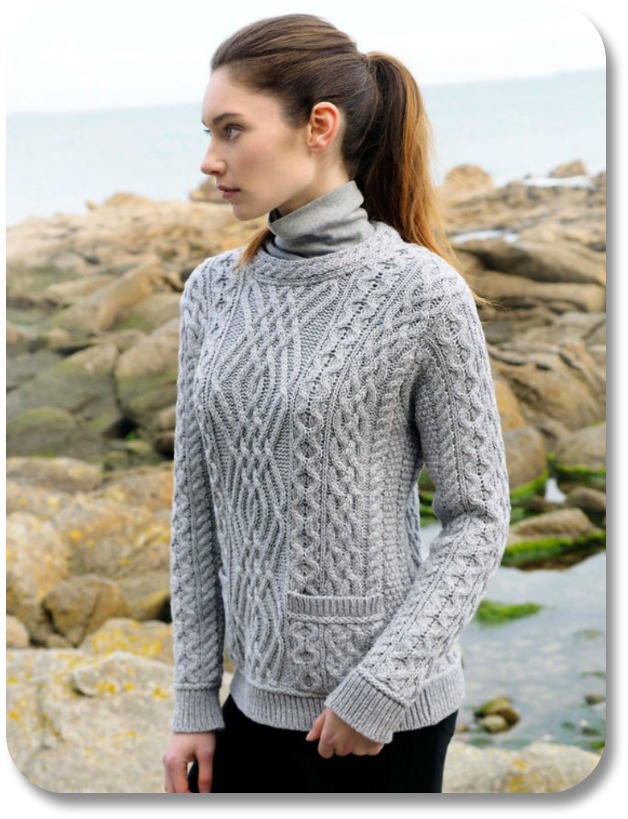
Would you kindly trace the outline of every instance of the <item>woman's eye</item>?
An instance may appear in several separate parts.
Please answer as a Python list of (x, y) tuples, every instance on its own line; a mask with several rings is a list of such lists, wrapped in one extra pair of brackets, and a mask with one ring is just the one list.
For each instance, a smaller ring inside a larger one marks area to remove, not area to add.
[(237, 126), (229, 125), (225, 127), (225, 132), (228, 139), (233, 139), (239, 134), (240, 130)]

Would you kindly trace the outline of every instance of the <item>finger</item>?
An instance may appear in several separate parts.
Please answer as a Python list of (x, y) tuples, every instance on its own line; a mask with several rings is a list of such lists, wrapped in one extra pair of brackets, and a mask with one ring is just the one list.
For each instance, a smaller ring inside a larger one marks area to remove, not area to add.
[(324, 758), (331, 758), (334, 754), (334, 747), (328, 744), (321, 739), (318, 745), (318, 753)]
[(179, 793), (190, 793), (187, 778), (187, 763), (184, 759), (181, 763), (177, 763), (177, 765), (170, 768), (170, 774), (173, 790), (170, 792)]
[(324, 714), (322, 714), (317, 717), (312, 726), (312, 727), (306, 736), (306, 740), (315, 740), (319, 738), (321, 734), (324, 723)]
[(213, 758), (209, 755), (204, 755), (198, 759), (199, 770), (198, 783), (198, 789), (199, 793), (210, 793), (213, 779)]

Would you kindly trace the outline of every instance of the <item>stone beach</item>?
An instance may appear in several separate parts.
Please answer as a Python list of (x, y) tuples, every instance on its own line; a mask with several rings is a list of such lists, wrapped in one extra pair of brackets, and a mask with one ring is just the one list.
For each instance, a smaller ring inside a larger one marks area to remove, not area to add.
[[(150, 793), (163, 791), (161, 756), (167, 742), (172, 705), (172, 642), (169, 603), (169, 546), (180, 295), (188, 275), (205, 257), (243, 244), (265, 219), (240, 224), (206, 187), (197, 189), (186, 201), (154, 201), (121, 191), (100, 204), (87, 202), (87, 213), (25, 219), (7, 230), (7, 742), (15, 765), (34, 785), (61, 793)], [(479, 308), (488, 344), (506, 446), (513, 512), (504, 565), (527, 567), (566, 565), (605, 548), (606, 494), (605, 173), (592, 175), (576, 160), (551, 171), (544, 183), (524, 178), (499, 187), (480, 167), (460, 166), (451, 170), (440, 189), (448, 230), (463, 270), (475, 291), (493, 303)], [(540, 740), (520, 749), (472, 746), (460, 729), (449, 747), (444, 792), (553, 792), (575, 787), (594, 770), (602, 753)], [(432, 486), (426, 473), (420, 479), (421, 502), (428, 520)], [(548, 500), (545, 489), (551, 476), (565, 500)], [(225, 654), (224, 701), (234, 666)]]

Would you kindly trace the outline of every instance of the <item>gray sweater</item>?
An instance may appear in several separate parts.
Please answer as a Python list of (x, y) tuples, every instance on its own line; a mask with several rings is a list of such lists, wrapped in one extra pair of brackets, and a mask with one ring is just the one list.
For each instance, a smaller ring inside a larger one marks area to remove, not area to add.
[[(388, 744), (394, 732), (436, 723), (460, 706), (466, 691), (457, 640), (475, 613), (505, 547), (510, 517), (509, 488), (504, 446), (485, 338), (470, 289), (460, 274), (433, 251), (403, 241), (395, 229), (373, 220), (369, 237), (337, 251), (306, 258), (277, 258), (262, 249), (250, 264), (236, 271), (237, 250), (206, 259), (192, 273), (182, 294), (171, 551), (171, 603), (175, 652), (175, 706), (171, 728), (178, 732), (223, 729), (220, 701), (224, 645), (236, 668), (230, 691), (239, 708), (254, 721), (306, 732), (326, 706), (370, 739)], [(434, 486), (433, 509), (443, 526), (428, 548), (421, 531), (417, 478), (425, 465)]]

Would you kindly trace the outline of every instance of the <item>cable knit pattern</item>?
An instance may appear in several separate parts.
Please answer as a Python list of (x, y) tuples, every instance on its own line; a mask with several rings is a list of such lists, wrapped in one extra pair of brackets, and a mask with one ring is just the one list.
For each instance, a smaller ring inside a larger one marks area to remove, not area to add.
[[(203, 731), (224, 728), (218, 695), (222, 677), (223, 641), (236, 667), (230, 690), (237, 704), (250, 718), (269, 725), (307, 731), (326, 705), (375, 742), (390, 742), (393, 732), (434, 724), (459, 707), (466, 692), (457, 640), (476, 610), (505, 547), (511, 513), (506, 460), (487, 347), (471, 291), (462, 276), (435, 253), (405, 241), (390, 227), (374, 220), (371, 237), (338, 252), (298, 260), (274, 258), (262, 249), (249, 265), (235, 270), (239, 250), (208, 258), (192, 272), (182, 295), (171, 556), (176, 702), (172, 725), (174, 731)], [(435, 486), (433, 508), (443, 527), (428, 549), (422, 540), (417, 477), (425, 465)]]

